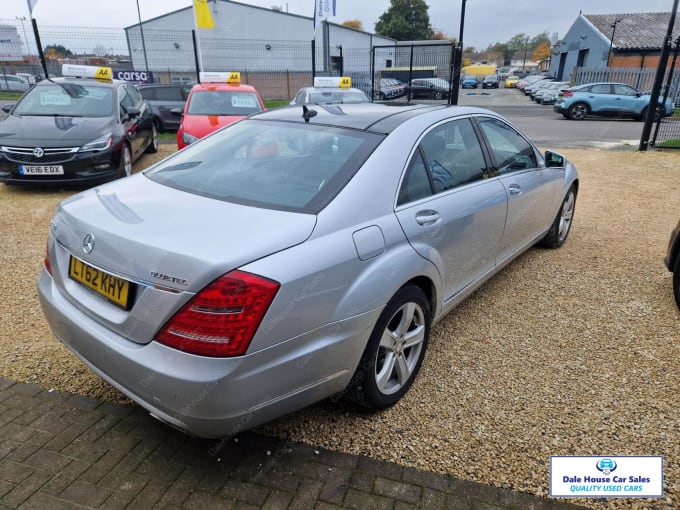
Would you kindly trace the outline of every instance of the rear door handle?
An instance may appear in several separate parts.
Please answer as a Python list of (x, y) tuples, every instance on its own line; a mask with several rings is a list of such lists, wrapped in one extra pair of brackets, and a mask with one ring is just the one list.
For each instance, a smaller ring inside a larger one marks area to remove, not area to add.
[(430, 225), (436, 223), (440, 219), (440, 215), (437, 211), (431, 210), (423, 210), (416, 213), (415, 219), (418, 224), (422, 226)]
[(513, 184), (508, 187), (508, 189), (509, 193), (514, 196), (520, 195), (522, 192), (521, 188), (519, 185)]

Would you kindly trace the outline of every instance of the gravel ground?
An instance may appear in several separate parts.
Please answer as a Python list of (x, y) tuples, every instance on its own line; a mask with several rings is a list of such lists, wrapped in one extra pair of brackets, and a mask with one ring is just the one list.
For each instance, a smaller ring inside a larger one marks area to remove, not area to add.
[[(680, 217), (680, 179), (677, 154), (621, 152), (590, 150), (564, 150), (580, 171), (582, 181), (571, 238), (560, 251), (532, 249), (504, 270), (435, 327), (423, 368), (409, 395), (393, 408), (377, 414), (366, 413), (343, 401), (327, 401), (260, 428), (259, 432), (284, 435), (296, 440), (526, 492), (548, 496), (549, 455), (665, 455), (665, 498), (652, 500), (572, 500), (593, 508), (680, 509), (680, 314), (673, 301), (670, 276), (662, 261), (670, 231)], [(53, 338), (42, 316), (34, 288), (41, 267), (50, 216), (58, 201), (70, 195), (71, 191), (43, 191), (0, 186), (3, 273), (0, 282), (0, 336), (5, 354), (0, 360), (0, 376), (119, 402), (125, 399), (86, 368)], [(137, 166), (146, 166), (154, 159), (147, 155)]]

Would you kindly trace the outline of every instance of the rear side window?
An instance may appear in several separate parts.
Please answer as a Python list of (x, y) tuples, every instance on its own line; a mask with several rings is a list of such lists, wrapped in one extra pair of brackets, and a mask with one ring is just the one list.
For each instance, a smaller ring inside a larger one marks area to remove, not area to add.
[(351, 179), (382, 139), (382, 135), (347, 129), (266, 121), (244, 120), (228, 127), (184, 149), (145, 174), (154, 181), (185, 191), (216, 199), (258, 207), (315, 214), (325, 207)]
[(597, 84), (599, 85), (595, 85), (591, 86), (590, 92), (592, 93), (599, 94), (610, 94), (611, 92), (611, 86), (608, 84)]

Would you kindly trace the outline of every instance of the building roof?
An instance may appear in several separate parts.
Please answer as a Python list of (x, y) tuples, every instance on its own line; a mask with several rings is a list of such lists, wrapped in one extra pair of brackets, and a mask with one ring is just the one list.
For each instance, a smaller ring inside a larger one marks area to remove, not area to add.
[[(628, 13), (593, 15), (582, 14), (596, 29), (604, 35), (607, 40), (611, 40), (612, 32), (614, 31), (614, 37), (613, 46), (620, 50), (637, 50), (660, 49), (663, 44), (670, 20), (670, 12), (663, 12), (659, 13)], [(673, 38), (680, 36), (680, 28), (676, 25)], [(616, 31), (612, 29), (616, 20), (621, 20), (616, 23)]]

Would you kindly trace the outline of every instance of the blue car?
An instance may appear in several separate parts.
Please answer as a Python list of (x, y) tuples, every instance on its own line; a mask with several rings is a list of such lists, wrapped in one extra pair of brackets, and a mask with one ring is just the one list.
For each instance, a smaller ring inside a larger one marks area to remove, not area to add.
[(468, 88), (478, 88), (479, 84), (479, 81), (477, 77), (473, 75), (466, 75), (463, 80), (462, 83), (462, 87), (463, 89)]
[[(641, 93), (636, 89), (626, 84), (618, 83), (602, 82), (604, 83), (590, 83), (564, 90), (557, 100), (554, 106), (554, 111), (561, 114), (566, 118), (573, 120), (584, 120), (588, 115), (611, 117), (629, 117), (639, 120), (645, 120), (650, 102), (650, 95)], [(672, 115), (674, 110), (673, 105), (668, 99), (663, 107), (660, 103), (656, 112), (656, 119)]]

